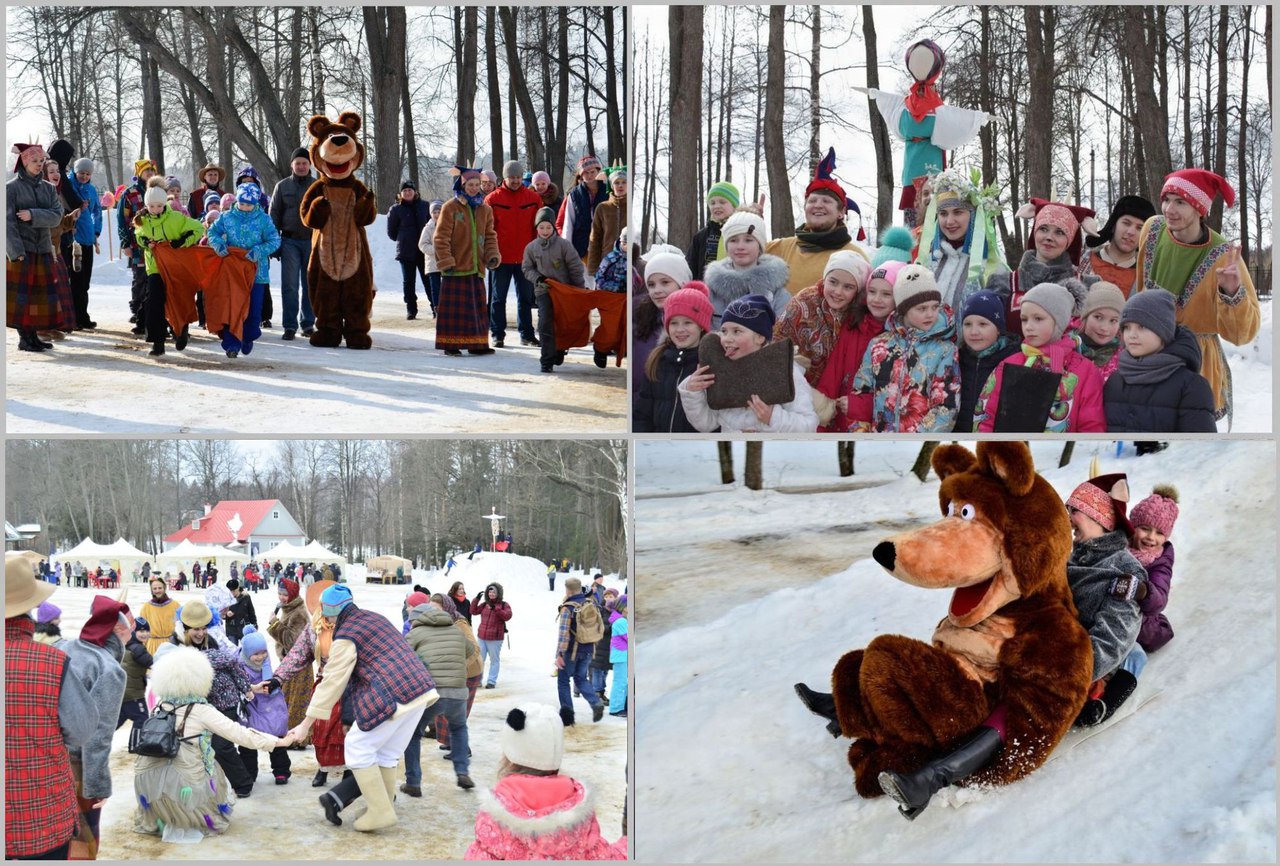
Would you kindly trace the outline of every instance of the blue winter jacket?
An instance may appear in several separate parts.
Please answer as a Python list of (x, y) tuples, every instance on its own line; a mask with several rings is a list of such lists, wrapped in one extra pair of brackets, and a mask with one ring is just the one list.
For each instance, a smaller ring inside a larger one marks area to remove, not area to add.
[(423, 230), (430, 218), (430, 204), (419, 197), (410, 202), (401, 201), (390, 208), (386, 225), (388, 237), (396, 242), (396, 261), (420, 262), (424, 257), (418, 246), (419, 239)]
[(269, 256), (281, 246), (281, 237), (269, 215), (260, 209), (245, 212), (234, 205), (231, 209), (223, 213), (208, 230), (209, 246), (220, 255), (226, 255), (228, 247), (237, 247), (246, 250), (249, 259), (257, 264), (255, 283), (265, 284), (269, 282)]
[(81, 184), (72, 173), (67, 179), (73, 190), (84, 202), (81, 213), (76, 222), (74, 233), (75, 243), (93, 245), (102, 232), (103, 224), (101, 204), (99, 194), (92, 183)]

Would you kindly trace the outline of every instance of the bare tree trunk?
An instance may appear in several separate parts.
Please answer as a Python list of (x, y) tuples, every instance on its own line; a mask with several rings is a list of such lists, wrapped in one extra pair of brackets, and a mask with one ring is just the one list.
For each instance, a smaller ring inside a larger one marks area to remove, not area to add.
[[(1217, 63), (1218, 87), (1216, 113), (1215, 147), (1213, 169), (1218, 175), (1225, 177), (1227, 173), (1227, 97), (1228, 75), (1229, 25), (1230, 6), (1218, 6)], [(1216, 230), (1221, 230), (1224, 205), (1223, 199), (1219, 196), (1215, 196), (1208, 218), (1208, 224)]]
[[(607, 148), (610, 160), (621, 159), (625, 162), (626, 146), (623, 123), (624, 112), (618, 98), (619, 85), (617, 72), (619, 65), (617, 61), (618, 45), (615, 35), (614, 7), (604, 6), (602, 10), (605, 38), (605, 55), (604, 60), (605, 82), (605, 103)], [(626, 49), (624, 43), (621, 54), (626, 54)]]
[(1136, 112), (1135, 131), (1140, 142), (1142, 159), (1145, 169), (1142, 188), (1153, 191), (1160, 190), (1165, 177), (1172, 171), (1168, 135), (1168, 121), (1167, 106), (1158, 103), (1150, 75), (1142, 71), (1155, 68), (1153, 45), (1148, 35), (1149, 25), (1144, 7), (1125, 6), (1121, 8), (1125, 26), (1123, 58), (1130, 62), (1133, 70), (1132, 80), (1135, 102), (1143, 108)]
[(720, 469), (721, 481), (722, 484), (732, 484), (735, 480), (735, 475), (733, 467), (732, 443), (727, 441), (716, 442)]
[(162, 172), (168, 171), (164, 155), (163, 127), (164, 121), (162, 115), (158, 67), (155, 58), (144, 54), (142, 60), (144, 115), (144, 132), (147, 142), (148, 156), (155, 162)]
[(312, 6), (308, 9), (309, 29), (309, 39), (312, 104), (312, 114), (322, 114), (326, 112), (325, 83), (325, 71), (323, 66), (319, 23), (319, 7)]
[(474, 102), (477, 86), (477, 41), (478, 11), (474, 6), (454, 9), (455, 48), (457, 52), (458, 108), (457, 160), (460, 165), (474, 165), (476, 156)]
[(547, 164), (546, 170), (558, 185), (563, 185), (567, 158), (567, 125), (569, 102), (569, 86), (571, 75), (569, 45), (569, 33), (570, 21), (567, 7), (561, 5), (557, 10), (557, 51), (558, 55), (556, 124), (552, 142), (548, 143)]
[[(505, 162), (505, 155), (503, 149), (502, 112), (503, 114), (502, 93), (499, 87), (496, 38), (496, 8), (488, 5), (485, 9), (485, 42), (489, 112), (489, 121), (493, 164), (497, 166)], [(513, 151), (512, 158), (517, 158), (517, 154)]]
[[(590, 88), (583, 86), (582, 91), (582, 105), (587, 147), (587, 153), (596, 155), (596, 148), (590, 100)], [(590, 80), (589, 9), (583, 6), (583, 38), (581, 56), (583, 81)]]
[(1067, 466), (1071, 461), (1073, 454), (1076, 441), (1072, 440), (1064, 443), (1063, 451), (1062, 451), (1058, 465), (1061, 468)]
[(820, 27), (821, 7), (815, 4), (810, 7), (812, 17), (811, 28), (809, 99), (809, 124), (810, 128), (809, 145), (809, 175), (813, 176), (821, 159), (821, 98), (820, 94), (821, 74), (821, 32)]
[(527, 154), (530, 164), (545, 165), (545, 150), (536, 111), (529, 93), (517, 49), (516, 9), (512, 7), (501, 7), (499, 11), (503, 29), (511, 87), (515, 94), (523, 122)]
[[(888, 128), (882, 116), (868, 96), (868, 106), (877, 167), (877, 208), (876, 212), (877, 242), (893, 223), (893, 164), (891, 146)], [(862, 27), (866, 61), (866, 79), (868, 88), (876, 89), (880, 87), (878, 69), (877, 36), (873, 14), (873, 5), (863, 5), (863, 22)], [(984, 139), (984, 164), (989, 150), (988, 142)], [(989, 14), (986, 7), (982, 7), (984, 18)]]
[(1191, 118), (1191, 96), (1192, 72), (1190, 20), (1193, 7), (1185, 4), (1181, 9), (1183, 28), (1182, 60), (1184, 71), (1182, 94), (1184, 129), (1184, 167), (1192, 167), (1195, 163), (1193, 149), (1193, 140)]
[(1028, 95), (1024, 137), (1025, 137), (1027, 177), (1026, 190), (1028, 194), (1049, 197), (1052, 186), (1052, 154), (1054, 119), (1054, 98), (1056, 11), (1052, 6), (1029, 6), (1024, 7), (1028, 66)]
[(855, 474), (855, 455), (856, 441), (850, 440), (837, 442), (839, 473), (840, 477), (848, 477)]
[(771, 220), (770, 235), (775, 238), (790, 236), (794, 233), (795, 227), (783, 137), (785, 74), (784, 42), (786, 6), (769, 6), (768, 65), (764, 118), (764, 147), (769, 186)]
[(931, 456), (936, 449), (939, 443), (936, 441), (927, 441), (922, 444), (921, 449), (912, 467), (911, 471), (921, 482), (925, 481), (929, 473), (931, 466)]
[(405, 74), (401, 75), (401, 102), (403, 115), (405, 148), (407, 157), (409, 177), (417, 187), (420, 182), (418, 155), (418, 146), (416, 140), (416, 133), (412, 111), (412, 103), (409, 85), (409, 77), (406, 69)]
[[(1238, 117), (1237, 162), (1237, 178), (1236, 187), (1239, 191), (1240, 235), (1241, 256), (1247, 263), (1250, 259), (1250, 239), (1248, 221), (1248, 167), (1247, 152), (1248, 110), (1248, 75), (1252, 37), (1251, 23), (1252, 7), (1247, 5), (1242, 8), (1242, 81)], [(1263, 240), (1260, 236), (1257, 243), (1262, 244)]]
[(763, 442), (757, 441), (746, 441), (744, 475), (744, 484), (749, 489), (758, 491), (763, 488), (762, 455)]
[(370, 77), (374, 112), (374, 146), (376, 157), (376, 174), (375, 191), (379, 212), (386, 212), (394, 202), (400, 185), (400, 122), (403, 106), (406, 52), (405, 37), (406, 14), (404, 6), (367, 7), (363, 8), (365, 31), (369, 46)]
[(671, 6), (668, 17), (669, 43), (671, 47), (669, 100), (671, 140), (670, 145), (670, 197), (667, 236), (668, 242), (684, 246), (697, 230), (699, 212), (700, 191), (696, 184), (696, 153), (698, 134), (684, 134), (700, 128), (701, 114), (703, 35), (704, 8), (700, 6)]

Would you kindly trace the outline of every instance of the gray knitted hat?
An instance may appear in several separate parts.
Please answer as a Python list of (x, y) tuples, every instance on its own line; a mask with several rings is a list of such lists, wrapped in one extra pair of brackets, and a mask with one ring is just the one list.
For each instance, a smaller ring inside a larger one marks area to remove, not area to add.
[(522, 178), (524, 173), (524, 167), (518, 160), (512, 160), (506, 162), (503, 167), (503, 178)]
[(1154, 332), (1166, 346), (1173, 341), (1176, 331), (1176, 318), (1174, 297), (1170, 292), (1163, 290), (1151, 290), (1134, 293), (1127, 301), (1122, 312), (1121, 323), (1135, 322)]
[(1075, 303), (1075, 299), (1067, 288), (1058, 284), (1045, 282), (1035, 286), (1025, 294), (1022, 300), (1023, 304), (1033, 303), (1045, 310), (1053, 320), (1055, 325), (1050, 342), (1058, 341), (1070, 323)]

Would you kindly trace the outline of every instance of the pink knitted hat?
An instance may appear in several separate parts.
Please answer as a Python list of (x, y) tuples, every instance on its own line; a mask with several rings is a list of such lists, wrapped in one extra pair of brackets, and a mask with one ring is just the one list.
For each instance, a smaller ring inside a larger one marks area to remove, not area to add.
[(1087, 480), (1076, 487), (1066, 501), (1067, 506), (1083, 513), (1101, 526), (1108, 532), (1114, 531), (1116, 524), (1116, 517), (1111, 498), (1108, 493)]
[(664, 329), (674, 316), (685, 316), (694, 321), (704, 333), (710, 332), (713, 307), (709, 297), (709, 290), (705, 283), (698, 281), (685, 282), (683, 287), (669, 295), (663, 308)]
[(1179, 513), (1177, 489), (1170, 485), (1157, 485), (1151, 494), (1132, 509), (1130, 519), (1133, 525), (1148, 525), (1167, 537), (1171, 534)]

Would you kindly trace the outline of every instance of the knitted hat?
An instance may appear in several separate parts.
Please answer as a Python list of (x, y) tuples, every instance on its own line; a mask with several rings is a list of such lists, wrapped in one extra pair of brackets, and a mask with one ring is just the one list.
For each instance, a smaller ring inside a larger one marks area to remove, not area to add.
[(1139, 324), (1156, 334), (1166, 346), (1173, 341), (1177, 328), (1174, 298), (1170, 292), (1162, 290), (1139, 291), (1132, 295), (1124, 305), (1121, 317), (1121, 324), (1132, 322)]
[(406, 598), (406, 604), (410, 610), (420, 605), (429, 603), (431, 601), (430, 596), (421, 592), (413, 592)]
[(267, 645), (266, 638), (251, 624), (245, 626), (241, 643), (241, 656), (246, 660), (251, 656), (259, 652), (267, 651)]
[(1001, 332), (1005, 331), (1006, 325), (1004, 302), (999, 296), (990, 291), (983, 290), (974, 293), (967, 299), (963, 308), (961, 319), (961, 323), (970, 316), (976, 315), (993, 323)]
[(580, 158), (577, 164), (577, 170), (581, 171), (588, 168), (601, 168), (602, 165), (599, 159), (593, 155), (585, 155)]
[(175, 176), (165, 176), (164, 186), (166, 190), (176, 187), (181, 189), (181, 181)]
[(1114, 531), (1117, 524), (1115, 511), (1109, 494), (1091, 481), (1086, 481), (1077, 486), (1066, 501), (1067, 508), (1079, 511), (1097, 523), (1108, 532)]
[(73, 166), (73, 170), (75, 173), (86, 172), (92, 173), (94, 169), (94, 163), (92, 159), (85, 157), (76, 160)]
[(149, 186), (144, 195), (144, 204), (148, 206), (155, 204), (165, 205), (169, 199), (166, 190), (160, 186)]
[(417, 185), (411, 180), (407, 179), (403, 181), (400, 189), (402, 191), (406, 189), (411, 189), (417, 192)]
[(234, 205), (236, 198), (233, 193), (224, 193), (220, 199), (220, 210), (227, 211)]
[(1107, 223), (1103, 227), (1097, 235), (1086, 238), (1085, 244), (1091, 248), (1095, 248), (1110, 241), (1114, 235), (1119, 219), (1126, 216), (1136, 217), (1144, 222), (1157, 213), (1155, 206), (1145, 198), (1135, 195), (1126, 195), (1117, 200), (1110, 211)]
[(297, 598), (299, 594), (299, 585), (296, 580), (285, 578), (279, 582), (278, 591), (286, 595), (287, 601), (291, 601)]
[(1152, 494), (1137, 504), (1130, 513), (1130, 520), (1133, 525), (1146, 525), (1155, 529), (1167, 537), (1172, 534), (1174, 525), (1179, 513), (1178, 503), (1179, 497), (1177, 489), (1171, 485), (1158, 485), (1153, 488)]
[(1167, 176), (1161, 191), (1161, 199), (1168, 194), (1178, 195), (1192, 205), (1202, 217), (1207, 215), (1212, 206), (1215, 196), (1221, 195), (1229, 208), (1235, 205), (1235, 190), (1223, 177), (1206, 170), (1193, 168), (1176, 171)]
[(860, 288), (865, 287), (872, 269), (870, 263), (862, 256), (850, 250), (838, 250), (830, 255), (822, 273), (824, 278), (833, 270), (840, 270), (852, 275)]
[(235, 177), (236, 186), (239, 186), (242, 178), (250, 178), (252, 182), (261, 186), (260, 177), (257, 171), (250, 165), (246, 164), (239, 169)]
[(36, 579), (33, 563), (26, 557), (14, 552), (7, 552), (5, 566), (5, 614), (6, 618), (23, 614), (35, 609), (55, 591), (55, 585), (46, 581)]
[(931, 271), (921, 265), (909, 264), (899, 270), (894, 283), (893, 295), (895, 303), (895, 313), (901, 319), (912, 307), (933, 301), (941, 302), (941, 293)]
[(1090, 236), (1097, 234), (1096, 214), (1093, 210), (1080, 206), (1050, 201), (1033, 197), (1016, 212), (1015, 216), (1024, 219), (1032, 219), (1032, 235), (1038, 226), (1045, 224), (1057, 226), (1065, 232), (1069, 240), (1067, 252), (1073, 264), (1078, 265), (1082, 248), (1081, 231)]
[(726, 244), (731, 239), (740, 235), (747, 234), (755, 238), (763, 250), (764, 246), (768, 241), (766, 225), (762, 217), (748, 211), (737, 211), (726, 220), (721, 229), (721, 236)]
[(663, 308), (663, 324), (665, 329), (670, 323), (671, 319), (677, 316), (684, 316), (694, 321), (704, 333), (711, 331), (711, 321), (714, 310), (710, 300), (708, 287), (700, 281), (689, 281), (680, 289), (669, 295)]
[(256, 184), (250, 183), (241, 183), (236, 187), (235, 200), (237, 204), (246, 204), (257, 205), (260, 199), (260, 191)]
[(872, 268), (889, 261), (896, 261), (910, 264), (912, 260), (911, 252), (915, 243), (910, 231), (904, 227), (894, 226), (884, 233), (880, 240), (880, 245), (874, 252), (871, 259)]
[(899, 273), (908, 263), (893, 261), (888, 261), (874, 267), (868, 277), (867, 284), (869, 287), (870, 282), (877, 279), (886, 281), (892, 290)]
[(290, 161), (291, 163), (294, 159), (303, 158), (310, 161), (311, 157), (309, 149), (304, 146), (300, 146), (291, 154)]
[(183, 605), (180, 611), (180, 618), (183, 625), (188, 628), (198, 628), (206, 626), (212, 621), (213, 615), (210, 609), (205, 602), (199, 599), (194, 599)]
[(499, 179), (493, 171), (488, 169), (483, 169), (480, 173), (482, 177), (497, 185), (499, 183)]
[(691, 271), (684, 254), (679, 248), (669, 244), (656, 244), (644, 256), (645, 266), (644, 275), (646, 282), (656, 274), (666, 275), (679, 285), (689, 282), (692, 278)]
[(239, 581), (234, 578), (227, 580), (226, 585), (227, 589), (234, 592), (235, 590), (239, 589), (240, 585)]
[(135, 176), (140, 177), (143, 171), (148, 170), (158, 174), (159, 170), (155, 162), (150, 159), (140, 159), (135, 162)]
[(1101, 281), (1091, 286), (1081, 313), (1081, 318), (1087, 317), (1091, 312), (1101, 309), (1110, 309), (1120, 312), (1125, 308), (1125, 296), (1115, 284), (1105, 281)]
[(533, 173), (527, 169), (522, 176), (522, 181), (523, 185), (527, 187), (531, 186), (532, 182)]
[(134, 627), (134, 631), (150, 631), (150, 627), (149, 623), (144, 617), (139, 616), (135, 618)]
[(540, 180), (546, 181), (548, 184), (551, 183), (551, 177), (547, 172), (539, 170), (541, 171), (534, 172), (531, 178), (531, 183), (535, 184)]
[(524, 173), (524, 167), (518, 160), (511, 160), (504, 163), (503, 170), (503, 178), (521, 178)]
[(550, 223), (554, 226), (556, 216), (556, 212), (554, 208), (544, 206), (536, 211), (535, 222), (535, 227), (542, 222), (546, 222)]
[(335, 584), (324, 591), (321, 595), (321, 607), (322, 615), (328, 617), (337, 617), (345, 607), (353, 602), (352, 592), (345, 584)]
[(558, 771), (563, 758), (564, 724), (558, 712), (549, 706), (542, 704), (526, 704), (510, 711), (502, 728), (499, 737), (502, 754), (511, 763), (532, 769), (546, 771)]
[(1072, 317), (1075, 299), (1067, 288), (1059, 284), (1045, 282), (1035, 286), (1025, 294), (1022, 300), (1023, 305), (1031, 302), (1046, 311), (1055, 323), (1050, 342), (1058, 341), (1069, 325)]
[(707, 202), (713, 197), (719, 197), (725, 199), (735, 208), (739, 207), (741, 195), (739, 190), (733, 183), (726, 181), (716, 181), (709, 189), (706, 195)]
[(736, 299), (728, 304), (721, 316), (721, 324), (736, 323), (763, 336), (767, 342), (772, 339), (773, 330), (776, 320), (776, 315), (769, 300), (758, 294), (750, 294)]
[(35, 621), (39, 623), (47, 623), (61, 616), (62, 612), (60, 608), (50, 602), (46, 601), (40, 604), (37, 608), (35, 616)]

